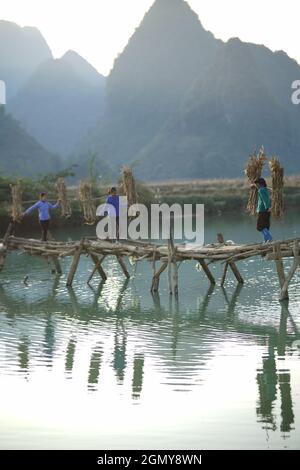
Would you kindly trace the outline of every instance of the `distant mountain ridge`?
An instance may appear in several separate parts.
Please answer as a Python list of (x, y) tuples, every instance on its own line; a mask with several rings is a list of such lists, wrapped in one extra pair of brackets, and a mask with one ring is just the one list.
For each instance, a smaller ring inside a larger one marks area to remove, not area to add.
[(107, 93), (105, 115), (99, 124), (82, 145), (82, 153), (86, 153), (87, 148), (92, 149), (104, 159), (117, 166), (134, 158), (138, 151), (152, 139), (164, 123), (177, 108), (187, 89), (197, 77), (201, 75), (209, 65), (222, 42), (215, 39), (212, 34), (204, 30), (197, 16), (191, 9), (187, 3), (180, 0), (157, 0), (146, 14), (140, 26), (136, 31), (121, 55), (116, 59), (113, 69), (107, 80)]
[(5, 81), (7, 92), (7, 109), (12, 116), (18, 120), (25, 132), (29, 134), (51, 153), (57, 153), (66, 158), (91, 127), (95, 125), (102, 115), (105, 101), (105, 77), (100, 74), (84, 59), (74, 51), (67, 51), (61, 59), (54, 59), (50, 49), (39, 31), (35, 28), (27, 27), (23, 28), (13, 23), (5, 21), (0, 21), (0, 79)]
[(105, 77), (98, 72), (94, 67), (81, 56), (76, 52), (72, 50), (68, 50), (62, 57), (61, 60), (70, 64), (73, 68), (76, 74), (79, 76), (89, 84), (96, 87), (98, 86), (105, 87)]
[(84, 155), (86, 148), (91, 148), (117, 168), (123, 164), (135, 165), (137, 176), (146, 179), (240, 176), (249, 153), (263, 144), (269, 154), (280, 155), (287, 172), (300, 172), (300, 127), (300, 108), (291, 104), (291, 83), (300, 76), (300, 65), (283, 52), (274, 53), (263, 46), (244, 43), (236, 38), (223, 43), (204, 30), (198, 18), (184, 0), (156, 0), (122, 53), (116, 61), (107, 83), (108, 94), (106, 111), (103, 119), (82, 143), (80, 150)]
[[(139, 163), (136, 171), (141, 177), (154, 178), (180, 177), (191, 178), (195, 176), (205, 178), (215, 176), (234, 177), (242, 175), (248, 153), (263, 145), (268, 155), (279, 155), (287, 172), (292, 173), (300, 170), (300, 109), (291, 103), (290, 85), (296, 72), (300, 75), (300, 67), (293, 61), (281, 53), (275, 54), (266, 49), (236, 40), (230, 40), (219, 53), (213, 65), (202, 79), (195, 82), (186, 95), (185, 99), (177, 111), (149, 144), (141, 150), (136, 159)], [(275, 68), (277, 82), (282, 71), (282, 84), (271, 82)], [(273, 67), (268, 71), (268, 60), (273, 62)], [(260, 62), (262, 51), (266, 60)], [(287, 72), (287, 65), (290, 66), (290, 76)]]
[(103, 77), (78, 56), (74, 56), (69, 53), (60, 59), (51, 59), (41, 64), (15, 97), (7, 106), (12, 115), (20, 121), (28, 133), (35, 137), (41, 144), (52, 152), (58, 153), (65, 157), (73, 150), (77, 142), (83, 137), (90, 127), (94, 126), (103, 113), (104, 101), (105, 81)]
[(25, 83), (40, 64), (52, 58), (52, 54), (50, 49), (45, 40), (37, 28), (29, 27), (21, 27), (14, 23), (2, 20), (0, 20), (0, 79), (5, 81), (7, 88), (7, 96), (8, 100), (16, 94)]
[(42, 147), (35, 139), (28, 135), (12, 117), (5, 112), (5, 107), (0, 105), (0, 173), (6, 175), (14, 175), (20, 177), (24, 177), (28, 176), (35, 177), (47, 173), (60, 171), (62, 164), (60, 158), (56, 155), (52, 154)]

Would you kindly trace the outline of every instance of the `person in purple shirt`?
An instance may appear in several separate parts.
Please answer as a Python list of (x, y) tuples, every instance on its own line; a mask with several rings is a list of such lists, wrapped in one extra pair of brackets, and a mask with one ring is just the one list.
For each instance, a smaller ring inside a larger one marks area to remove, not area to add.
[(116, 238), (118, 241), (119, 237), (119, 224), (120, 206), (119, 208), (120, 203), (119, 196), (117, 193), (117, 189), (114, 187), (112, 187), (109, 192), (109, 194), (106, 200), (106, 204), (108, 204), (114, 207), (114, 211), (110, 210), (109, 206), (107, 211), (109, 216), (111, 217), (115, 217), (116, 219)]
[(54, 204), (50, 203), (47, 199), (47, 194), (43, 192), (40, 195), (40, 200), (26, 210), (23, 215), (24, 216), (28, 215), (37, 209), (39, 216), (39, 220), (42, 232), (42, 241), (47, 241), (47, 237), (49, 229), (50, 223), (50, 209), (56, 209), (59, 205), (60, 201)]

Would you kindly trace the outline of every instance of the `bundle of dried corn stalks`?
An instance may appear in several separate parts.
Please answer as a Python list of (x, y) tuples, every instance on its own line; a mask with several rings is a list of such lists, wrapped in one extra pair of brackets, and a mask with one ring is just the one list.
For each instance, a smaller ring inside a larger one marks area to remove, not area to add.
[(57, 180), (56, 185), (57, 192), (58, 196), (58, 198), (60, 201), (61, 213), (61, 217), (70, 218), (72, 214), (72, 211), (71, 206), (68, 200), (67, 194), (67, 190), (64, 178), (63, 179), (62, 177)]
[(129, 207), (134, 204), (137, 204), (138, 200), (136, 189), (135, 180), (133, 174), (132, 169), (128, 167), (123, 167), (122, 170), (122, 184), (123, 190), (126, 196), (127, 196), (128, 206)]
[(11, 189), (12, 197), (12, 202), (11, 213), (13, 221), (17, 222), (21, 220), (23, 212), (22, 205), (22, 197), (23, 191), (21, 183), (19, 180), (16, 184), (10, 185)]
[(247, 211), (253, 216), (256, 212), (257, 203), (258, 197), (258, 189), (254, 184), (257, 179), (261, 177), (264, 166), (267, 158), (264, 152), (264, 148), (262, 146), (258, 153), (254, 153), (253, 155), (250, 155), (245, 171), (245, 173), (251, 186), (249, 196), (247, 207)]
[(271, 172), (272, 180), (272, 216), (276, 219), (282, 218), (283, 213), (283, 198), (284, 176), (284, 169), (281, 167), (279, 159), (274, 156), (269, 162), (269, 167)]
[(92, 196), (92, 186), (90, 182), (86, 181), (81, 181), (79, 187), (79, 197), (83, 210), (84, 215), (85, 223), (89, 225), (93, 225), (95, 223), (96, 217), (96, 209)]

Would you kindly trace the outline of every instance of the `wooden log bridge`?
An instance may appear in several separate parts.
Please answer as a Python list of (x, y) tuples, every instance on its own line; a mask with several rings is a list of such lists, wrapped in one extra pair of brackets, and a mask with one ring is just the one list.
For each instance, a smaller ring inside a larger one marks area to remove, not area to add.
[[(66, 286), (72, 286), (79, 262), (82, 255), (90, 257), (94, 267), (87, 280), (88, 284), (97, 272), (104, 282), (107, 276), (103, 267), (103, 262), (107, 256), (115, 256), (126, 278), (130, 277), (124, 258), (130, 258), (130, 262), (147, 261), (151, 262), (153, 270), (151, 288), (151, 292), (157, 292), (159, 288), (159, 281), (161, 275), (167, 268), (170, 294), (178, 295), (178, 268), (182, 261), (196, 261), (209, 281), (213, 285), (216, 281), (210, 269), (211, 263), (220, 263), (225, 266), (220, 285), (224, 286), (229, 267), (240, 285), (244, 282), (236, 263), (254, 257), (262, 257), (266, 260), (275, 262), (280, 288), (280, 300), (288, 299), (288, 287), (299, 266), (300, 260), (299, 246), (300, 238), (293, 239), (264, 244), (237, 244), (230, 241), (226, 242), (221, 234), (218, 234), (217, 242), (202, 246), (191, 243), (175, 245), (172, 240), (165, 244), (156, 244), (148, 242), (125, 240), (116, 242), (94, 238), (84, 238), (74, 241), (55, 241), (51, 240), (44, 242), (34, 239), (28, 239), (11, 236), (9, 229), (5, 236), (0, 242), (0, 264), (2, 269), (8, 253), (15, 251), (43, 257), (54, 264), (54, 272), (62, 274), (59, 259), (66, 257), (73, 257), (67, 278)], [(293, 262), (289, 270), (285, 272), (283, 258), (291, 258)], [(159, 263), (158, 268), (155, 263)]]

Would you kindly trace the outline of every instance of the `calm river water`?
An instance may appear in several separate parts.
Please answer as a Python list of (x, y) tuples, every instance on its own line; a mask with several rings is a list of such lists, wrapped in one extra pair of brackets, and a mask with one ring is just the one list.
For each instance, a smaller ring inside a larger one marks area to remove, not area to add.
[[(88, 258), (82, 259), (72, 290), (65, 287), (66, 274), (70, 259), (62, 260), (64, 276), (56, 279), (45, 261), (20, 254), (11, 254), (0, 276), (0, 381), (1, 399), (0, 422), (0, 445), (1, 449), (32, 448), (65, 448), (124, 449), (128, 448), (207, 449), (217, 448), (268, 449), (300, 449), (300, 354), (295, 341), (300, 340), (300, 281), (298, 273), (291, 284), (289, 305), (278, 303), (278, 282), (273, 263), (258, 259), (241, 263), (240, 268), (246, 280), (244, 288), (238, 288), (230, 275), (224, 290), (218, 286), (210, 288), (204, 275), (196, 269), (194, 262), (181, 264), (179, 272), (179, 301), (168, 297), (167, 274), (162, 279), (159, 295), (152, 297), (149, 291), (152, 271), (148, 262), (139, 263), (136, 269), (131, 266), (132, 278), (127, 284), (113, 258), (104, 263), (110, 279), (99, 285), (95, 276), (91, 289), (85, 284), (92, 267)], [(223, 232), (225, 237), (239, 242), (261, 240), (250, 218), (237, 219), (228, 216), (206, 220), (206, 242), (213, 241), (217, 232)], [(276, 239), (300, 235), (300, 224), (297, 218), (287, 217), (285, 221), (272, 227)], [(87, 232), (87, 228), (72, 232), (72, 237), (77, 238)], [(69, 234), (57, 231), (55, 238), (66, 238)], [(214, 267), (215, 274), (221, 276), (220, 268)], [(22, 281), (28, 275), (27, 285)]]

